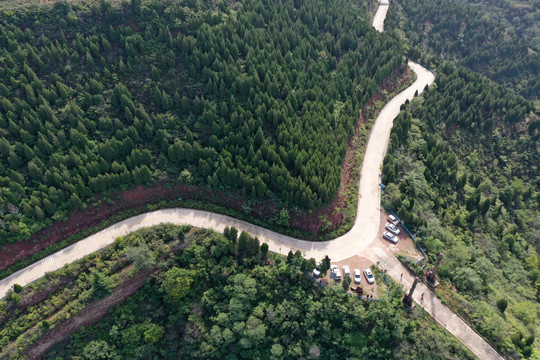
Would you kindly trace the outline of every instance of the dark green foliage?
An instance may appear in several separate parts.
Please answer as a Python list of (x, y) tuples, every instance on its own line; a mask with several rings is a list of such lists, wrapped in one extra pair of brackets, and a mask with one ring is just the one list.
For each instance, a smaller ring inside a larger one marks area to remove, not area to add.
[(536, 335), (532, 334), (528, 336), (524, 341), (525, 346), (530, 346), (534, 343), (535, 337), (535, 336)]
[(23, 287), (22, 286), (18, 284), (14, 284), (13, 287), (14, 292), (18, 294), (22, 292), (23, 291)]
[(483, 15), (504, 26), (508, 31), (526, 39), (527, 41), (531, 42), (533, 47), (537, 49), (540, 48), (540, 2), (537, 0), (518, 0), (502, 1), (480, 0), (459, 0), (460, 2), (470, 4), (475, 6), (488, 15)]
[[(465, 66), (511, 88), (529, 99), (538, 99), (540, 95), (540, 52), (537, 44), (535, 50), (531, 42), (510, 31), (488, 15), (470, 6), (455, 1), (435, 0), (410, 0), (412, 1), (397, 2), (390, 7), (387, 20), (388, 28), (402, 27), (413, 46), (417, 47), (410, 52), (410, 57), (430, 59), (424, 54), (430, 50), (439, 56)], [(525, 18), (538, 17), (538, 12), (534, 15), (512, 19), (524, 27)], [(530, 6), (534, 8), (534, 4), (528, 4), (523, 7), (517, 5), (514, 9), (524, 11)], [(511, 1), (485, 1), (491, 4), (507, 4)], [(461, 0), (471, 2), (474, 0)]]
[(498, 300), (496, 304), (499, 310), (503, 313), (504, 313), (508, 305), (508, 303), (506, 299), (504, 298), (502, 298)]
[(342, 284), (343, 290), (348, 291), (349, 291), (349, 287), (352, 281), (351, 277), (348, 275), (344, 275), (342, 282)]
[(101, 272), (93, 272), (92, 275), (92, 296), (96, 299), (100, 299), (105, 297), (111, 294), (114, 287), (114, 283), (110, 277)]
[(50, 323), (48, 321), (44, 320), (41, 323), (41, 327), (42, 325), (43, 329), (47, 331), (47, 329), (48, 331), (50, 327)]
[[(1, 236), (0, 242), (24, 240), (43, 226), (73, 210), (81, 209), (92, 195), (135, 185), (147, 185), (158, 179), (173, 179), (226, 191), (241, 192), (255, 200), (271, 198), (282, 201), (282, 205), (311, 210), (331, 200), (338, 189), (347, 141), (352, 134), (361, 110), (385, 79), (405, 69), (400, 45), (392, 36), (376, 33), (368, 23), (360, 19), (366, 12), (368, 1), (353, 3), (344, 0), (297, 2), (290, 0), (277, 2), (248, 0), (241, 3), (231, 17), (229, 5), (221, 1), (187, 10), (170, 1), (151, 1), (138, 8), (127, 3), (66, 3), (61, 13), (56, 7), (32, 7), (0, 15), (0, 55), (5, 61), (0, 73), (2, 99), (0, 112), (0, 212), (7, 215), (0, 228), (8, 236)], [(277, 222), (288, 226), (288, 209), (282, 209)], [(14, 182), (10, 169), (19, 175)]]
[(321, 273), (323, 276), (326, 275), (326, 274), (330, 268), (331, 264), (331, 261), (329, 257), (327, 256), (325, 256), (322, 261), (321, 264), (320, 269), (321, 267)]
[(264, 244), (261, 244), (260, 250), (263, 257), (264, 258), (266, 258), (269, 250), (269, 247), (267, 243), (262, 243)]

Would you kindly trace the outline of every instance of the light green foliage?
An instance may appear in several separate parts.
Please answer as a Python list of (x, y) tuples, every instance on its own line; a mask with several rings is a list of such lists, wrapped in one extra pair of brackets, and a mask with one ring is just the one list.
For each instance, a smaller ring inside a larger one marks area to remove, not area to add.
[(511, 305), (510, 309), (518, 319), (520, 319), (526, 325), (534, 324), (538, 317), (538, 305), (530, 302), (521, 302)]
[(150, 324), (152, 325), (144, 332), (144, 341), (151, 345), (155, 345), (156, 344), (160, 341), (164, 334), (164, 329), (162, 326), (158, 326), (154, 324)]
[(477, 292), (480, 288), (481, 284), (481, 280), (477, 273), (473, 269), (469, 268), (458, 268), (453, 271), (453, 281), (457, 288), (462, 291), (468, 291), (472, 293)]
[(161, 290), (166, 293), (170, 302), (179, 302), (189, 293), (190, 287), (193, 281), (193, 275), (191, 271), (174, 267), (165, 274), (165, 279), (161, 286)]
[(112, 359), (116, 356), (114, 350), (106, 341), (91, 341), (86, 345), (82, 354), (84, 359), (93, 360), (105, 360)]
[[(536, 128), (524, 130), (538, 115), (530, 113), (531, 103), (464, 69), (445, 64), (437, 69), (437, 86), (431, 86), (424, 96), (424, 101), (404, 108), (394, 123), (389, 150), (383, 165), (383, 181), (388, 181), (385, 196), (386, 201), (412, 231), (433, 261), (439, 252), (443, 252), (445, 256), (439, 272), (442, 287), (448, 304), (509, 357), (523, 350), (512, 345), (509, 336), (515, 329), (530, 328), (538, 331), (536, 303), (540, 295), (540, 288), (537, 284), (540, 273), (536, 235), (540, 230), (537, 220), (539, 211), (538, 165), (540, 161), (537, 145), (539, 133)], [(508, 310), (497, 307), (497, 299), (508, 299)], [(457, 294), (450, 282), (458, 289)]]
[[(81, 356), (87, 345), (95, 342), (109, 344), (119, 358), (135, 358), (142, 353), (147, 358), (229, 359), (287, 359), (296, 358), (333, 360), (355, 358), (384, 359), (420, 358), (441, 359), (474, 359), (456, 339), (442, 332), (424, 312), (414, 313), (414, 321), (405, 314), (401, 304), (402, 292), (397, 289), (391, 292), (391, 297), (380, 302), (366, 303), (335, 288), (325, 290), (301, 273), (302, 261), (293, 252), (290, 262), (269, 253), (270, 266), (261, 260), (250, 263), (236, 259), (232, 253), (228, 256), (214, 255), (211, 249), (224, 240), (230, 247), (235, 244), (223, 235), (200, 231), (192, 237), (193, 241), (170, 270), (156, 275), (150, 283), (96, 324), (86, 329), (80, 329), (69, 338), (69, 345), (56, 346), (44, 358), (53, 358), (61, 353), (63, 357)], [(200, 277), (197, 287), (192, 285), (177, 304), (166, 290), (177, 285), (176, 279), (190, 272), (186, 269), (203, 269), (212, 275)]]

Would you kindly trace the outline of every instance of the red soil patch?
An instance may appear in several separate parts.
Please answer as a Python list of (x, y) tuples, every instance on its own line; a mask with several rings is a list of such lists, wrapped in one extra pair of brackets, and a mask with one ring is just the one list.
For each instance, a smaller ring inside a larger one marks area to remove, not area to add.
[[(215, 191), (199, 186), (191, 186), (169, 181), (161, 181), (153, 184), (149, 187), (137, 186), (127, 190), (110, 194), (115, 201), (111, 204), (102, 201), (100, 205), (89, 205), (84, 209), (72, 212), (66, 221), (54, 223), (32, 235), (28, 240), (17, 243), (4, 244), (0, 249), (0, 271), (20, 260), (27, 258), (51, 245), (72, 236), (89, 227), (97, 226), (119, 212), (128, 210), (145, 211), (147, 205), (164, 201), (174, 201), (180, 197), (185, 200), (203, 201), (234, 210), (238, 212), (255, 217), (265, 222), (276, 217), (278, 203), (272, 200), (260, 201), (251, 210), (249, 214), (243, 209), (247, 202), (237, 193)], [(358, 182), (358, 176), (354, 176), (353, 171), (358, 166), (355, 154), (358, 147), (358, 131), (361, 125), (370, 117), (374, 115), (372, 110), (366, 110), (377, 101), (383, 100), (384, 96), (379, 92), (367, 104), (358, 121), (355, 135), (349, 140), (348, 147), (344, 161), (340, 187), (333, 201), (310, 214), (290, 210), (290, 227), (312, 235), (311, 239), (316, 239), (320, 234), (322, 223), (321, 219), (327, 219), (329, 225), (327, 229), (331, 231), (342, 225), (346, 215), (335, 209), (345, 209), (347, 205), (346, 186), (352, 182)], [(386, 89), (389, 93), (405, 83), (410, 77), (409, 69), (403, 73), (402, 68), (397, 68), (393, 76), (382, 84), (380, 89)], [(104, 196), (99, 196), (87, 203), (92, 204)]]

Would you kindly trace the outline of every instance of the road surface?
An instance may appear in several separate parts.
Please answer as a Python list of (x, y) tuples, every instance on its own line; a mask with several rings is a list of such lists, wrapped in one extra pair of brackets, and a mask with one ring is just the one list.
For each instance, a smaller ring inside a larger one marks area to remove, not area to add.
[[(418, 76), (413, 84), (390, 100), (381, 111), (375, 121), (366, 149), (359, 182), (359, 197), (356, 220), (349, 232), (333, 240), (322, 242), (313, 242), (292, 238), (231, 217), (206, 211), (179, 208), (158, 210), (126, 219), (78, 242), (23, 269), (0, 281), (0, 298), (13, 288), (13, 284), (26, 285), (44, 276), (46, 272), (54, 271), (110, 244), (118, 237), (143, 228), (163, 223), (186, 224), (222, 232), (226, 226), (235, 227), (241, 231), (245, 231), (269, 245), (270, 250), (284, 254), (293, 251), (299, 250), (308, 258), (312, 257), (319, 260), (327, 255), (334, 261), (344, 260), (352, 256), (361, 254), (386, 269), (391, 277), (400, 282), (400, 274), (404, 272), (403, 285), (406, 290), (411, 286), (413, 279), (389, 250), (373, 242), (378, 236), (380, 216), (380, 188), (381, 168), (387, 147), (393, 120), (399, 113), (401, 105), (414, 97), (416, 90), (420, 94), (427, 85), (432, 84), (435, 78), (434, 74), (419, 64), (409, 61), (408, 65)], [(474, 352), (481, 359), (502, 359), (499, 354), (465, 323), (443, 304), (423, 284), (419, 284), (414, 295), (414, 300)], [(374, 18), (373, 26), (379, 31), (383, 31), (383, 23), (389, 6), (381, 4)], [(426, 294), (423, 301), (419, 300), (422, 293)]]

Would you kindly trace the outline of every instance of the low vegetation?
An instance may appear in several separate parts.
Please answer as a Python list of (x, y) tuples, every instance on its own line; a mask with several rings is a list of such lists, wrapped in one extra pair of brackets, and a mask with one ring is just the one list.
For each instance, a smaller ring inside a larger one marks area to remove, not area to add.
[[(5, 356), (16, 359), (24, 355), (37, 356), (44, 343), (54, 335), (56, 344), (42, 358), (121, 359), (130, 358), (251, 359), (255, 358), (284, 359), (303, 357), (307, 359), (369, 358), (374, 359), (474, 359), (474, 356), (419, 308), (410, 313), (404, 311), (401, 302), (403, 292), (398, 285), (392, 283), (389, 295), (380, 301), (365, 301), (346, 293), (337, 284), (324, 289), (305, 274), (313, 269), (314, 261), (292, 253), (286, 258), (268, 252), (268, 247), (245, 233), (238, 233), (233, 227), (220, 234), (205, 230), (163, 225), (150, 229), (144, 229), (123, 238), (101, 251), (25, 288), (19, 301), (15, 302), (13, 293), (8, 301), (0, 302), (3, 311), (19, 311), (20, 319), (12, 318), (7, 322), (0, 321), (2, 340), (0, 357)], [(104, 318), (86, 319), (95, 325), (80, 328), (59, 344), (67, 334), (61, 333), (67, 322), (76, 320), (86, 312), (82, 309), (98, 304), (120, 289), (124, 279), (150, 270), (151, 274), (143, 287), (125, 302), (111, 309)], [(44, 292), (46, 297), (24, 310), (21, 304)]]

